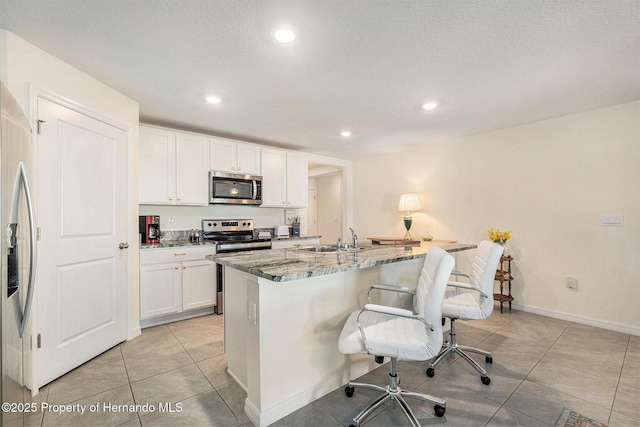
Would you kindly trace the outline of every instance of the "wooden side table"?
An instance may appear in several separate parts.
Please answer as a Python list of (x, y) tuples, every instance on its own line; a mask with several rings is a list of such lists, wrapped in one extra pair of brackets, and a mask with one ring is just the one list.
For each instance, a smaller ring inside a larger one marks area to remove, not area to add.
[[(495, 281), (499, 281), (500, 293), (494, 293), (494, 300), (499, 301), (500, 303), (500, 312), (503, 313), (503, 306), (504, 302), (509, 302), (509, 309), (511, 312), (513, 298), (511, 294), (511, 283), (513, 279), (511, 272), (511, 261), (514, 259), (508, 255), (507, 256), (503, 255), (500, 260), (499, 266), (495, 275)], [(505, 282), (508, 286), (508, 293), (504, 294)]]

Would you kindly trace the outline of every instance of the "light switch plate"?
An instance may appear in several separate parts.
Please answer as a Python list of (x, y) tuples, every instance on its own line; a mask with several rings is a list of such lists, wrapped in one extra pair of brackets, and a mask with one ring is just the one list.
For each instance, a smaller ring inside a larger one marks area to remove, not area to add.
[(620, 227), (624, 226), (624, 216), (621, 214), (601, 214), (600, 219), (600, 225), (603, 226), (611, 226)]

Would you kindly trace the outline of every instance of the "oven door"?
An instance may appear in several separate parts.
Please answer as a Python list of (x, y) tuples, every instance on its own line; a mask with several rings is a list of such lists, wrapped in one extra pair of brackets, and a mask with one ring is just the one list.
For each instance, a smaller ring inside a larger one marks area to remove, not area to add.
[(261, 177), (246, 175), (232, 174), (215, 171), (210, 171), (210, 204), (261, 204)]

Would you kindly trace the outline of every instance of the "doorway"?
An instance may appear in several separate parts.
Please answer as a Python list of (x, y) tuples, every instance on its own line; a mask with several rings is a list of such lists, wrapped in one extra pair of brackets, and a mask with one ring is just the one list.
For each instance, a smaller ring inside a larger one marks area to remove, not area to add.
[[(308, 235), (320, 235), (322, 244), (335, 244), (337, 238), (343, 238), (345, 224), (344, 207), (344, 197), (345, 193), (344, 182), (344, 167), (334, 165), (309, 162), (309, 207), (306, 214)], [(313, 220), (315, 215), (315, 224), (310, 224)], [(315, 228), (315, 233), (309, 232)], [(315, 198), (311, 201), (312, 193)]]

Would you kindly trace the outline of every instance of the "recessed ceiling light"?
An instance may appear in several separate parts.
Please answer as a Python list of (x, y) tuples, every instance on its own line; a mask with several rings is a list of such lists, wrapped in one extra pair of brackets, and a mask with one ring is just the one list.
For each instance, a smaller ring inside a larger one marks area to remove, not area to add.
[(282, 28), (276, 30), (272, 33), (274, 38), (281, 43), (285, 44), (290, 43), (294, 41), (296, 36), (292, 30), (286, 28)]
[(218, 104), (221, 103), (221, 98), (217, 96), (209, 96), (205, 99), (210, 103), (214, 104)]
[(437, 102), (433, 101), (429, 101), (422, 105), (422, 108), (427, 110), (431, 110), (436, 108), (438, 106)]
[(345, 130), (340, 133), (340, 135), (343, 137), (348, 137), (352, 135), (352, 132), (348, 130)]

